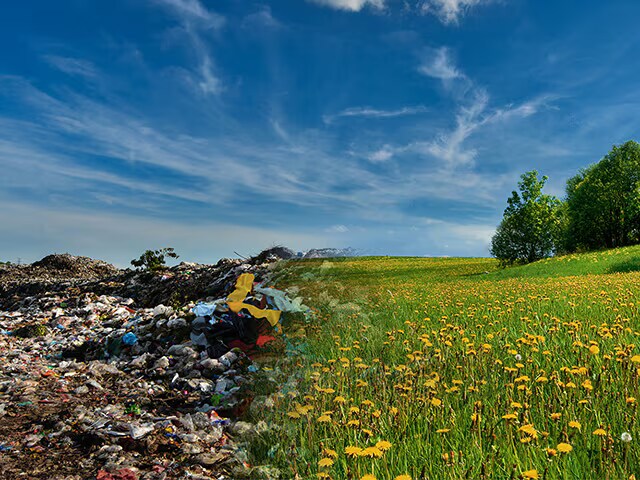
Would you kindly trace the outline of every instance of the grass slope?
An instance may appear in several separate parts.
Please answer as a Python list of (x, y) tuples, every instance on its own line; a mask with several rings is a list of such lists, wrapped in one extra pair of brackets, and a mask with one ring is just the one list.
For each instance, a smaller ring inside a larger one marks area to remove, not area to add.
[[(268, 415), (268, 422), (283, 426), (277, 441), (271, 435), (253, 448), (286, 471), (287, 478), (382, 479), (490, 479), (541, 478), (553, 479), (626, 478), (640, 470), (640, 450), (634, 447), (640, 434), (636, 411), (640, 369), (638, 298), (640, 294), (640, 273), (610, 274), (633, 266), (637, 248), (560, 258), (498, 272), (492, 259), (367, 258), (290, 262), (280, 272), (279, 286), (298, 285), (308, 304), (318, 307), (317, 320), (301, 327), (298, 337), (305, 343), (305, 353), (282, 366), (292, 378)], [(631, 435), (632, 443), (622, 441), (622, 433)], [(602, 273), (580, 276), (576, 273)]]

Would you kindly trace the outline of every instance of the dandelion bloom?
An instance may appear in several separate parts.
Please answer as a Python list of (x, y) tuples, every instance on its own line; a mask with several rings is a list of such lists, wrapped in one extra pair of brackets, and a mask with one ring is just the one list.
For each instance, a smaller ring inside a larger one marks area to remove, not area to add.
[(364, 476), (359, 480), (376, 480), (376, 477), (374, 475), (368, 474)]
[(559, 420), (561, 418), (562, 414), (560, 413), (552, 413), (550, 416), (552, 420)]
[(574, 449), (573, 448), (570, 444), (566, 443), (559, 443), (556, 448), (557, 448), (558, 451), (562, 453), (568, 453), (572, 451)]
[(322, 458), (322, 459), (318, 461), (318, 466), (321, 467), (328, 467), (332, 466), (334, 462), (333, 461), (331, 458)]
[(640, 355), (635, 355), (631, 357), (631, 361), (634, 363), (640, 363)]
[(379, 458), (383, 456), (383, 451), (378, 448), (374, 446), (372, 447), (368, 447), (362, 450), (358, 453), (358, 456), (375, 458)]
[(358, 456), (358, 455), (362, 450), (362, 448), (354, 446), (347, 446), (345, 449), (345, 451), (346, 455), (354, 457)]
[(408, 475), (398, 475), (400, 476), (396, 476), (394, 480), (412, 480), (410, 476)]
[(331, 421), (331, 417), (327, 415), (322, 415), (317, 418), (317, 422), (320, 423), (330, 423)]
[(599, 347), (597, 345), (593, 345), (589, 347), (589, 351), (594, 355), (597, 355), (600, 351)]
[(391, 443), (387, 441), (382, 440), (376, 443), (376, 445), (374, 446), (383, 451), (389, 450), (392, 446), (392, 444)]
[(451, 430), (447, 428), (444, 428), (436, 430), (436, 433), (447, 433)]
[(324, 449), (324, 454), (329, 457), (336, 458), (338, 457), (337, 451), (327, 448)]
[(594, 431), (593, 430), (593, 435), (598, 436), (606, 436), (606, 434), (607, 434), (605, 430), (601, 428), (599, 428)]
[(329, 479), (330, 477), (330, 475), (328, 473), (324, 472), (318, 472), (316, 475), (317, 478), (322, 479)]
[(524, 472), (522, 472), (522, 476), (527, 479), (538, 479), (540, 478), (538, 473), (537, 470), (533, 469), (532, 469)]
[(557, 454), (557, 450), (552, 448), (548, 448), (547, 447), (546, 452), (548, 455), (549, 456), (556, 456)]
[(574, 428), (575, 429), (581, 430), (581, 426), (580, 422), (576, 421), (570, 421), (568, 425), (569, 425), (570, 428)]

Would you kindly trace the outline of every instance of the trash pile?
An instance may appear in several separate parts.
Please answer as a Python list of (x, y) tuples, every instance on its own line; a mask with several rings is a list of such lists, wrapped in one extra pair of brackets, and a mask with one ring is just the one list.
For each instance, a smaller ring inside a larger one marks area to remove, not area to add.
[(215, 265), (182, 264), (158, 273), (125, 271), (84, 257), (52, 256), (28, 266), (10, 266), (0, 270), (0, 478), (129, 480), (194, 478), (203, 479), (271, 478), (267, 467), (252, 467), (246, 448), (249, 436), (268, 434), (279, 427), (260, 421), (252, 423), (245, 421), (251, 414), (273, 405), (280, 372), (266, 365), (289, 346), (282, 325), (309, 312), (300, 300), (267, 285), (274, 265), (284, 252), (267, 252), (247, 260), (222, 260)]

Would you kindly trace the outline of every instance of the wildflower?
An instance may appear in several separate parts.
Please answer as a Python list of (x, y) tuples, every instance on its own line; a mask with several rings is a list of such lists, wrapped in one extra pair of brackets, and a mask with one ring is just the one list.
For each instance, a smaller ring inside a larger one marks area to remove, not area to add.
[(593, 430), (593, 435), (598, 436), (606, 436), (607, 434), (605, 430), (601, 428), (599, 428), (594, 431)]
[(636, 363), (640, 363), (640, 355), (635, 355), (631, 357), (631, 362)]
[(538, 473), (537, 470), (533, 469), (532, 470), (528, 470), (522, 473), (523, 478), (530, 479), (538, 479), (540, 478)]
[(636, 402), (636, 401), (635, 397), (627, 397), (626, 399), (626, 403), (630, 405), (634, 405)]
[(329, 479), (330, 477), (330, 475), (328, 473), (324, 472), (318, 472), (316, 475), (317, 478), (320, 479)]
[(561, 418), (562, 414), (560, 413), (552, 413), (550, 416), (552, 420), (559, 420)]
[(376, 445), (374, 446), (383, 451), (389, 450), (392, 446), (392, 444), (391, 443), (387, 441), (382, 440), (376, 443)]
[(327, 448), (324, 449), (324, 454), (329, 457), (333, 458), (337, 458), (338, 456), (337, 452), (334, 450)]
[(551, 457), (557, 455), (557, 450), (552, 448), (547, 448), (546, 451), (547, 455)]
[(600, 351), (599, 347), (596, 345), (591, 345), (589, 348), (590, 353), (594, 354), (592, 355), (597, 355)]
[(516, 414), (512, 413), (508, 414), (506, 414), (502, 416), (502, 419), (509, 420), (514, 420), (518, 418)]
[(331, 417), (325, 414), (326, 415), (321, 415), (321, 416), (317, 418), (317, 422), (320, 423), (331, 423)]
[(522, 356), (520, 354), (516, 354), (514, 358), (515, 358), (516, 361), (520, 361), (522, 360)]
[(335, 403), (342, 404), (346, 403), (346, 399), (342, 396), (338, 396), (334, 398), (333, 402)]
[(444, 428), (436, 430), (436, 433), (442, 434), (440, 433), (446, 433), (450, 431), (451, 430), (447, 428)]
[(559, 443), (557, 446), (557, 450), (562, 453), (568, 453), (572, 451), (574, 449), (573, 448), (570, 444), (566, 443)]
[(400, 476), (396, 476), (394, 480), (412, 480), (410, 476), (408, 475), (398, 475)]
[(576, 421), (570, 421), (568, 425), (569, 425), (570, 428), (575, 428), (573, 429), (581, 430), (581, 426), (580, 422)]
[(328, 467), (332, 466), (334, 462), (333, 461), (331, 458), (322, 458), (322, 459), (318, 461), (318, 466), (321, 467)]
[(358, 456), (359, 454), (362, 450), (362, 448), (354, 446), (347, 446), (345, 449), (345, 454), (349, 456), (354, 457)]
[(370, 474), (368, 474), (364, 476), (359, 480), (376, 480), (375, 476)]
[(292, 411), (287, 413), (288, 416), (293, 419), (299, 419), (301, 417), (299, 413), (295, 411)]
[(442, 403), (442, 401), (440, 399), (436, 398), (432, 398), (431, 401), (431, 405), (437, 407), (441, 405)]
[(621, 440), (626, 443), (628, 443), (632, 441), (632, 437), (630, 433), (628, 432), (623, 432), (621, 435)]
[(383, 456), (383, 451), (378, 448), (374, 446), (372, 447), (368, 447), (362, 450), (358, 453), (358, 456), (375, 458), (379, 458)]

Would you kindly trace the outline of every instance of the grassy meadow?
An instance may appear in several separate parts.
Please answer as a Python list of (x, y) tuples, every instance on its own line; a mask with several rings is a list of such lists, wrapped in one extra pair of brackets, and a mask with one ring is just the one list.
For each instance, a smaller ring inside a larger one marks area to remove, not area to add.
[(292, 262), (283, 267), (277, 284), (299, 286), (307, 304), (317, 307), (317, 319), (303, 328), (305, 352), (286, 367), (295, 380), (281, 393), (268, 421), (281, 425), (276, 447), (273, 435), (265, 439), (270, 447), (271, 462), (283, 468), (290, 477), (370, 480), (447, 479), (629, 479), (640, 472), (640, 430), (637, 419), (640, 369), (640, 324), (637, 307), (640, 298), (639, 247), (549, 259), (528, 266), (499, 270), (494, 260), (461, 258), (362, 258)]

